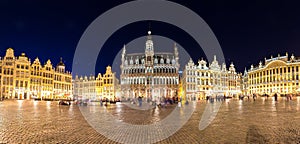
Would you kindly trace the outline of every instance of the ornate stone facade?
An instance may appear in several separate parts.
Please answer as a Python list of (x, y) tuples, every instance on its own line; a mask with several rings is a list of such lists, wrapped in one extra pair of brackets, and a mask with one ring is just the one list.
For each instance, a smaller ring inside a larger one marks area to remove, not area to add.
[(123, 48), (120, 69), (121, 67), (121, 74), (120, 78), (121, 82), (121, 95), (126, 98), (134, 98), (140, 96), (147, 98), (154, 99), (165, 97), (177, 97), (177, 93), (179, 81), (179, 62), (178, 50), (176, 44), (174, 46), (174, 53), (162, 52), (158, 53), (154, 51), (154, 45), (151, 37), (151, 33), (149, 30), (147, 39), (145, 45), (145, 53), (141, 53), (127, 54), (125, 45)]
[(241, 93), (241, 75), (236, 72), (233, 63), (230, 66), (228, 71), (225, 64), (219, 65), (215, 55), (214, 59), (208, 68), (206, 60), (199, 60), (197, 65), (190, 59), (183, 72), (182, 83), (183, 90), (183, 94), (187, 100), (198, 100), (203, 99), (207, 96), (233, 96), (237, 95)]
[(8, 48), (5, 55), (3, 59), (0, 60), (0, 73), (1, 81), (0, 85), (1, 87), (0, 91), (0, 95), (5, 98), (12, 99), (29, 99), (33, 98), (42, 99), (55, 99), (68, 98), (72, 97), (72, 82), (71, 84), (72, 77), (71, 72), (65, 71), (65, 66), (61, 59), (59, 64), (54, 69), (49, 59), (44, 66), (42, 65), (37, 57), (32, 64), (30, 60), (24, 53), (17, 57), (14, 56), (14, 51), (12, 48)]
[(76, 99), (86, 99), (93, 100), (108, 99), (112, 101), (116, 100), (117, 97), (118, 99), (119, 87), (119, 81), (116, 77), (115, 73), (113, 73), (110, 66), (106, 66), (106, 73), (102, 75), (99, 73), (97, 77), (93, 76), (89, 76), (79, 77), (76, 75), (75, 79), (73, 80), (73, 84), (74, 88), (73, 92)]
[(252, 94), (265, 95), (263, 94), (274, 95), (275, 93), (284, 94), (292, 94), (299, 93), (299, 86), (300, 64), (300, 59), (298, 59), (293, 55), (289, 57), (287, 53), (283, 56), (278, 55), (277, 57), (266, 59), (265, 57), (264, 63), (260, 62), (258, 66), (254, 67), (252, 64), (250, 70), (244, 72), (245, 85), (246, 89), (245, 92), (248, 94)]

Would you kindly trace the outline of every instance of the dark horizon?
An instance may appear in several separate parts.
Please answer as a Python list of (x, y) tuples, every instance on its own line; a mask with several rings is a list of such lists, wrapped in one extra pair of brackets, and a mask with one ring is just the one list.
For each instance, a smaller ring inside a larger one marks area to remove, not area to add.
[[(299, 46), (300, 44), (300, 18), (298, 15), (300, 11), (297, 7), (297, 3), (286, 2), (282, 1), (258, 1), (246, 2), (208, 1), (204, 2), (190, 1), (174, 1), (189, 8), (194, 11), (205, 20), (215, 34), (223, 50), (225, 56), (227, 68), (233, 61), (238, 72), (243, 72), (245, 68), (249, 69), (251, 64), (258, 65), (259, 61), (264, 61), (264, 58), (276, 57), (279, 54), (284, 56), (287, 51), (291, 56), (292, 52), (296, 57), (300, 56)], [(23, 52), (33, 61), (37, 56), (43, 65), (49, 58), (55, 67), (61, 56), (66, 64), (66, 69), (71, 71), (74, 52), (77, 44), (82, 34), (92, 21), (104, 12), (127, 1), (106, 1), (105, 3), (97, 1), (66, 1), (62, 2), (58, 1), (40, 1), (36, 0), (24, 1), (14, 1), (4, 0), (0, 2), (0, 56), (3, 57), (7, 48), (12, 47), (15, 51), (15, 56), (19, 56)], [(153, 34), (167, 37), (179, 43), (188, 51), (195, 62), (205, 56), (203, 52), (193, 51), (201, 47), (186, 32), (173, 25), (155, 21), (142, 21), (127, 25), (115, 32), (105, 44), (99, 55), (97, 62), (96, 72), (104, 73), (106, 65), (112, 65), (113, 56), (106, 54), (111, 52), (112, 54), (116, 55), (123, 45), (138, 37), (144, 36), (147, 34), (149, 22), (151, 25), (151, 30)], [(74, 77), (75, 73), (82, 75), (80, 72), (72, 72)]]

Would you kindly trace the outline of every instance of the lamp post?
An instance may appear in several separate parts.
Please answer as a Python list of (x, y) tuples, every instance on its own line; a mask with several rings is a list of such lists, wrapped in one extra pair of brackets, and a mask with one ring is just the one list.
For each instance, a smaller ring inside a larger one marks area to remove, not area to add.
[(2, 101), (4, 97), (2, 91), (2, 81), (1, 79), (0, 90), (0, 100)]
[(180, 98), (184, 103), (186, 100), (184, 96), (184, 90), (181, 90), (180, 97)]

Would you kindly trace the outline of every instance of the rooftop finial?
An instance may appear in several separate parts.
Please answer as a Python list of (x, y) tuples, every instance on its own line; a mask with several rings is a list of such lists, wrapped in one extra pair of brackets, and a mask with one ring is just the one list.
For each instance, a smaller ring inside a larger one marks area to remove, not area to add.
[(151, 31), (149, 29), (148, 34), (147, 40), (148, 39), (149, 40), (153, 39), (151, 37)]
[(149, 35), (151, 35), (151, 23), (149, 22), (148, 36)]
[(148, 34), (148, 38), (150, 41), (151, 37), (151, 23), (149, 21)]

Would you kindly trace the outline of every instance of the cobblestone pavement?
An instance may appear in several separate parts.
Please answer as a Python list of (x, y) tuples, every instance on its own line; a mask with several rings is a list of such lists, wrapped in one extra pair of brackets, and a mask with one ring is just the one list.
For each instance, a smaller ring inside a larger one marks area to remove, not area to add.
[[(196, 109), (184, 126), (171, 136), (158, 142), (162, 144), (171, 143), (300, 143), (300, 96), (292, 101), (287, 101), (281, 98), (276, 104), (271, 98), (267, 99), (261, 98), (255, 101), (245, 99), (244, 101), (234, 100), (228, 100), (222, 104), (217, 115), (210, 125), (205, 130), (199, 131), (199, 121), (207, 104), (212, 104), (204, 101), (197, 102)], [(83, 116), (80, 110), (83, 108), (91, 113), (105, 108), (98, 105), (83, 107), (85, 106), (59, 106), (57, 102), (34, 101), (20, 100), (14, 101), (10, 99), (5, 101), (0, 101), (0, 143), (117, 143), (100, 134), (90, 126)], [(179, 109), (176, 105), (172, 105), (165, 108), (157, 108), (143, 111), (132, 109), (123, 104), (111, 105), (104, 109), (120, 121), (139, 126), (154, 124), (168, 117), (174, 110)], [(145, 134), (137, 133), (137, 137), (143, 137), (148, 135), (147, 130)], [(99, 127), (119, 127), (110, 125), (105, 126), (99, 124)], [(166, 130), (158, 130), (158, 134), (164, 133)]]
[[(107, 109), (103, 107), (80, 107), (80, 109), (87, 121), (94, 129), (108, 138), (114, 141), (122, 143), (138, 144), (143, 143), (153, 143), (158, 142), (171, 136), (185, 124), (188, 120), (192, 114), (196, 106), (196, 103), (192, 103), (180, 108), (173, 105), (167, 107), (166, 109), (162, 108), (158, 108), (145, 111), (146, 110), (141, 110), (131, 109), (123, 105), (116, 105), (113, 111), (118, 111), (119, 116), (115, 113), (111, 113), (111, 108)], [(120, 112), (121, 109), (125, 109), (126, 112)], [(146, 121), (147, 122), (139, 123), (142, 121)], [(127, 119), (128, 116), (131, 119)]]

